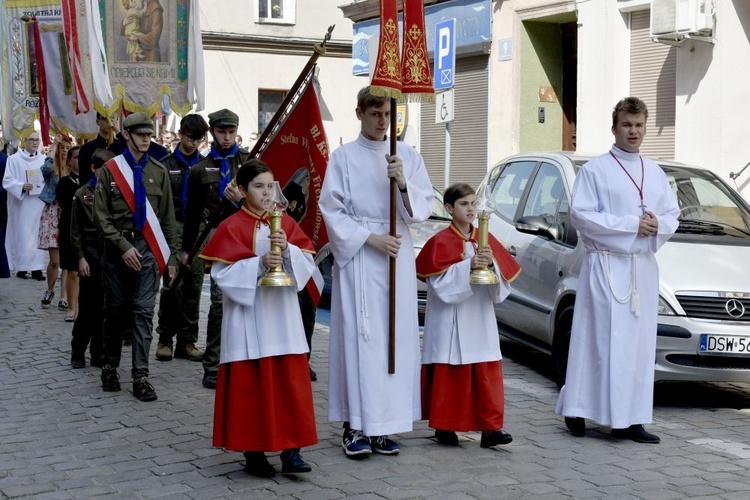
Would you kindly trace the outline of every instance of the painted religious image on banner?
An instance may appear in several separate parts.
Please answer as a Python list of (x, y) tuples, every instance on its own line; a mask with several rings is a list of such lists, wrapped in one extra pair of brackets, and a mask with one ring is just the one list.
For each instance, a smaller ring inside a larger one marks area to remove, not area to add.
[(285, 197), (290, 202), (286, 211), (297, 223), (301, 223), (307, 212), (308, 201), (309, 197), (310, 177), (310, 172), (305, 166), (296, 170), (284, 187), (282, 191)]
[(164, 26), (169, 24), (169, 11), (162, 7), (160, 0), (114, 0), (114, 29), (120, 33), (116, 38), (115, 55), (116, 62), (121, 63), (127, 62), (140, 63), (169, 62), (169, 43), (160, 43)]

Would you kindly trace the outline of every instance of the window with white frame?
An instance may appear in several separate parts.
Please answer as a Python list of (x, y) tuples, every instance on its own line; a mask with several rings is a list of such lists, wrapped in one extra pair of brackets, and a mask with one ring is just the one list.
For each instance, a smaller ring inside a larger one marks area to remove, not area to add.
[(258, 0), (257, 22), (264, 23), (295, 24), (295, 0)]

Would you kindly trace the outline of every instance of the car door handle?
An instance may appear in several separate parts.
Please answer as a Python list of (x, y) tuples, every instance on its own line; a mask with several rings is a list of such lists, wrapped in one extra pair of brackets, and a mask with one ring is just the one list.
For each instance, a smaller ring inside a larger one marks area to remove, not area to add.
[(509, 254), (514, 257), (515, 257), (517, 253), (516, 248), (515, 246), (510, 246), (508, 249)]

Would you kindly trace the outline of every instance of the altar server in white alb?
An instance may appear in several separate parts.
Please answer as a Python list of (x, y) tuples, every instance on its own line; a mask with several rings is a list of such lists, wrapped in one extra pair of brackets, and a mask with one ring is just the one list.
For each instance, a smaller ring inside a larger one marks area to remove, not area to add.
[[(477, 213), (475, 191), (467, 184), (453, 184), (444, 193), (445, 208), (452, 216), (452, 223), (427, 241), (416, 260), (418, 278), (427, 282), (428, 290), (424, 334), (422, 378), (422, 402), (423, 416), (435, 430), (437, 442), (448, 445), (458, 445), (457, 431), (482, 431), (480, 447), (487, 448), (512, 442), (512, 436), (504, 430), (504, 394), (500, 346), (493, 304), (502, 302), (510, 293), (510, 283), (522, 272), (518, 263), (492, 235), (488, 234), (488, 245), (477, 249), (478, 229), (472, 225)], [(499, 277), (496, 284), (471, 284), (471, 270), (488, 268)]]
[[(388, 435), (412, 430), (414, 421), (421, 418), (419, 346), (414, 253), (408, 224), (426, 220), (431, 213), (433, 198), (432, 188), (421, 156), (408, 144), (398, 143), (397, 155), (390, 156), (387, 136), (390, 120), (389, 100), (371, 95), (368, 86), (358, 92), (356, 114), (361, 123), (361, 133), (355, 142), (346, 144), (334, 151), (329, 162), (319, 204), (327, 227), (334, 258), (330, 337), (329, 392), (328, 414), (330, 421), (344, 421), (343, 449), (349, 458), (362, 458), (373, 452), (392, 455), (399, 453), (399, 446)], [(389, 290), (388, 259), (396, 256), (396, 319), (395, 374), (388, 374)], [(396, 179), (399, 191), (397, 198), (397, 236), (389, 236), (389, 195), (391, 178)]]
[[(221, 223), (201, 254), (201, 258), (212, 263), (211, 276), (223, 293), (223, 312), (221, 330), (221, 357), (217, 381), (213, 436), (213, 446), (244, 452), (247, 472), (260, 477), (273, 477), (277, 472), (265, 457), (265, 452), (281, 451), (282, 473), (303, 473), (311, 471), (311, 466), (302, 459), (299, 448), (317, 444), (312, 392), (307, 356), (308, 348), (297, 295), (306, 285), (315, 271), (313, 244), (291, 217), (284, 213), (280, 230), (270, 233), (269, 212), (274, 192), (274, 179), (268, 164), (252, 158), (237, 171), (236, 182), (245, 202), (239, 210)], [(294, 279), (296, 286), (260, 286), (256, 283), (268, 270), (280, 266)], [(278, 246), (282, 251), (274, 251), (272, 246)]]
[(658, 443), (660, 438), (644, 429), (643, 425), (652, 423), (659, 275), (655, 254), (677, 229), (679, 210), (675, 194), (661, 168), (656, 163), (640, 156), (639, 149), (645, 135), (648, 111), (644, 102), (633, 96), (620, 101), (614, 108), (612, 132), (616, 141), (609, 152), (586, 163), (578, 174), (573, 188), (571, 208), (572, 221), (582, 239), (586, 254), (581, 269), (572, 328), (566, 382), (560, 393), (556, 413), (565, 416), (566, 425), (574, 436), (585, 435), (585, 418), (612, 428), (612, 436), (644, 443)]
[(38, 236), (41, 214), (45, 204), (39, 197), (43, 180), (41, 169), (47, 156), (40, 152), (40, 133), (35, 131), (25, 139), (25, 148), (7, 158), (5, 173), (2, 180), (3, 187), (7, 192), (8, 220), (5, 244), (9, 267), (18, 272), (18, 277), (26, 278), (29, 270), (33, 272), (32, 277), (39, 279), (42, 275), (42, 270), (47, 264), (47, 252), (38, 248)]

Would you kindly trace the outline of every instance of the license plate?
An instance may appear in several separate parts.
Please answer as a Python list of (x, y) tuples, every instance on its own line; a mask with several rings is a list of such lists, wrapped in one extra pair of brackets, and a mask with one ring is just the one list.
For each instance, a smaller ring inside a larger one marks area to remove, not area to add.
[(743, 336), (705, 334), (701, 334), (699, 353), (720, 353), (733, 354), (750, 355), (750, 338)]

